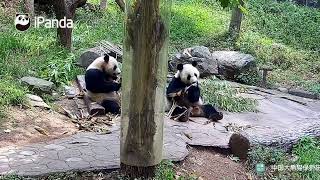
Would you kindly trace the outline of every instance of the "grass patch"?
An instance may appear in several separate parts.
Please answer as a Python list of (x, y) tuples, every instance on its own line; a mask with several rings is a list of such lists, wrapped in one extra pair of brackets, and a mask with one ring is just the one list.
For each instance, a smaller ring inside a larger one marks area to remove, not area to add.
[(211, 45), (213, 40), (218, 36), (222, 36), (226, 32), (230, 17), (229, 15), (229, 11), (223, 10), (218, 3), (219, 2), (204, 0), (182, 0), (180, 1), (176, 1), (173, 3), (172, 10), (171, 26), (170, 35), (170, 52), (175, 53), (185, 48), (190, 47), (196, 45)]
[(0, 84), (0, 120), (5, 117), (6, 113), (5, 112), (7, 106), (12, 105), (21, 105), (25, 103), (25, 94), (27, 91), (26, 89), (20, 86), (20, 85), (7, 80), (2, 80)]
[[(252, 170), (254, 170), (257, 163), (261, 163), (265, 164), (266, 168), (266, 172), (263, 176), (269, 179), (320, 179), (320, 170), (311, 170), (312, 166), (320, 165), (320, 140), (308, 137), (303, 138), (293, 147), (292, 154), (288, 154), (283, 151), (284, 150), (271, 148), (270, 147), (258, 146), (254, 147), (249, 153), (248, 163)], [(271, 169), (272, 165), (276, 165), (277, 169)], [(302, 167), (302, 169), (298, 170), (298, 166)], [(304, 167), (308, 167), (308, 170), (304, 169)], [(295, 167), (297, 169), (291, 169)]]
[(320, 21), (320, 13), (316, 8), (301, 7), (289, 2), (279, 2), (271, 0), (264, 0), (262, 1), (251, 1), (248, 4), (248, 14), (243, 24), (242, 33), (237, 45), (240, 50), (253, 55), (257, 58), (258, 66), (269, 65), (273, 67), (274, 71), (270, 72), (269, 79), (270, 83), (276, 86), (281, 86), (305, 89), (319, 94), (320, 64), (320, 39), (315, 37), (320, 37), (320, 31), (319, 27)]
[(213, 104), (224, 110), (232, 112), (234, 112), (255, 111), (257, 103), (256, 100), (246, 98), (239, 96), (239, 93), (247, 91), (244, 89), (246, 88), (236, 88), (231, 86), (227, 81), (223, 81), (219, 80), (216, 78), (209, 78), (211, 79), (206, 79), (202, 82), (201, 83), (201, 88), (203, 97), (205, 102), (211, 104)]

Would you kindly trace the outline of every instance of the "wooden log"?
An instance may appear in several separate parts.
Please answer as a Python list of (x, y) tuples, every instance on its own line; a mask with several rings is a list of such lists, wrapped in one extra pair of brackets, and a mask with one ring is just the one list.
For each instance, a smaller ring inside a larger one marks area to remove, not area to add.
[[(105, 113), (105, 108), (103, 107), (99, 104), (90, 100), (90, 98), (84, 93), (83, 99), (88, 108), (88, 111), (90, 115), (104, 115)], [(77, 81), (80, 91), (85, 92), (86, 92), (86, 88), (84, 76), (82, 75), (78, 75), (77, 77)]]
[(101, 106), (101, 105), (96, 102), (91, 101), (89, 97), (86, 95), (85, 94), (83, 99), (88, 108), (89, 114), (92, 115), (103, 115), (107, 114), (105, 112), (105, 108)]

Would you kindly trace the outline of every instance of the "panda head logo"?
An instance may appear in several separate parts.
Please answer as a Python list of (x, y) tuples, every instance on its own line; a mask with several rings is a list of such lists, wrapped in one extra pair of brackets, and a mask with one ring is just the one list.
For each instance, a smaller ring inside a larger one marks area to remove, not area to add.
[(19, 31), (24, 31), (28, 29), (30, 26), (30, 19), (28, 14), (16, 14), (15, 21), (15, 25), (16, 29), (21, 30)]

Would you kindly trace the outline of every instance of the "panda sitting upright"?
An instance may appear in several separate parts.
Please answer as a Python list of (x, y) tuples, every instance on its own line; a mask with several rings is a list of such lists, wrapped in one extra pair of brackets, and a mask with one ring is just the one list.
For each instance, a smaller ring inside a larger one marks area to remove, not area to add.
[(120, 90), (121, 84), (116, 81), (121, 72), (117, 61), (115, 58), (117, 54), (109, 53), (94, 60), (88, 67), (85, 74), (85, 79), (86, 85), (87, 95), (91, 100), (96, 102), (103, 106), (106, 112), (109, 112), (115, 114), (120, 114), (120, 95), (116, 92)]
[(204, 105), (203, 104), (200, 94), (200, 88), (198, 83), (198, 79), (200, 75), (199, 71), (196, 67), (198, 62), (194, 61), (193, 60), (192, 64), (177, 64), (177, 72), (169, 84), (166, 93), (169, 103), (170, 107), (174, 101), (178, 106), (173, 111), (171, 115), (174, 116), (182, 113), (187, 112), (187, 115), (181, 116), (178, 119), (181, 121), (186, 121), (189, 119), (189, 115), (195, 117), (205, 117), (211, 120), (216, 121), (223, 119), (223, 113), (219, 112), (210, 104)]

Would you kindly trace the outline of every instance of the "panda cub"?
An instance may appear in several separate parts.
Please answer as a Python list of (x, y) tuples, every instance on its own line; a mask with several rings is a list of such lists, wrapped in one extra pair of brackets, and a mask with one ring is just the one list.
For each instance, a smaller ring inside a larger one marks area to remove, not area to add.
[(121, 84), (116, 81), (121, 72), (117, 61), (115, 58), (117, 54), (109, 53), (94, 60), (88, 67), (85, 74), (85, 78), (87, 94), (90, 99), (100, 104), (104, 107), (106, 112), (109, 112), (115, 114), (120, 114), (120, 95), (116, 92), (120, 90)]
[[(174, 100), (178, 106), (183, 107), (182, 109), (178, 107), (174, 110), (172, 115), (181, 114), (187, 109), (191, 109), (190, 116), (197, 117), (205, 117), (214, 121), (222, 120), (223, 114), (217, 111), (213, 106), (209, 104), (203, 105), (201, 97), (200, 89), (198, 81), (200, 74), (197, 68), (197, 62), (193, 61), (192, 64), (177, 64), (177, 72), (169, 84), (166, 93), (168, 101), (170, 107)], [(189, 114), (184, 120), (178, 119), (182, 121), (187, 121)]]

